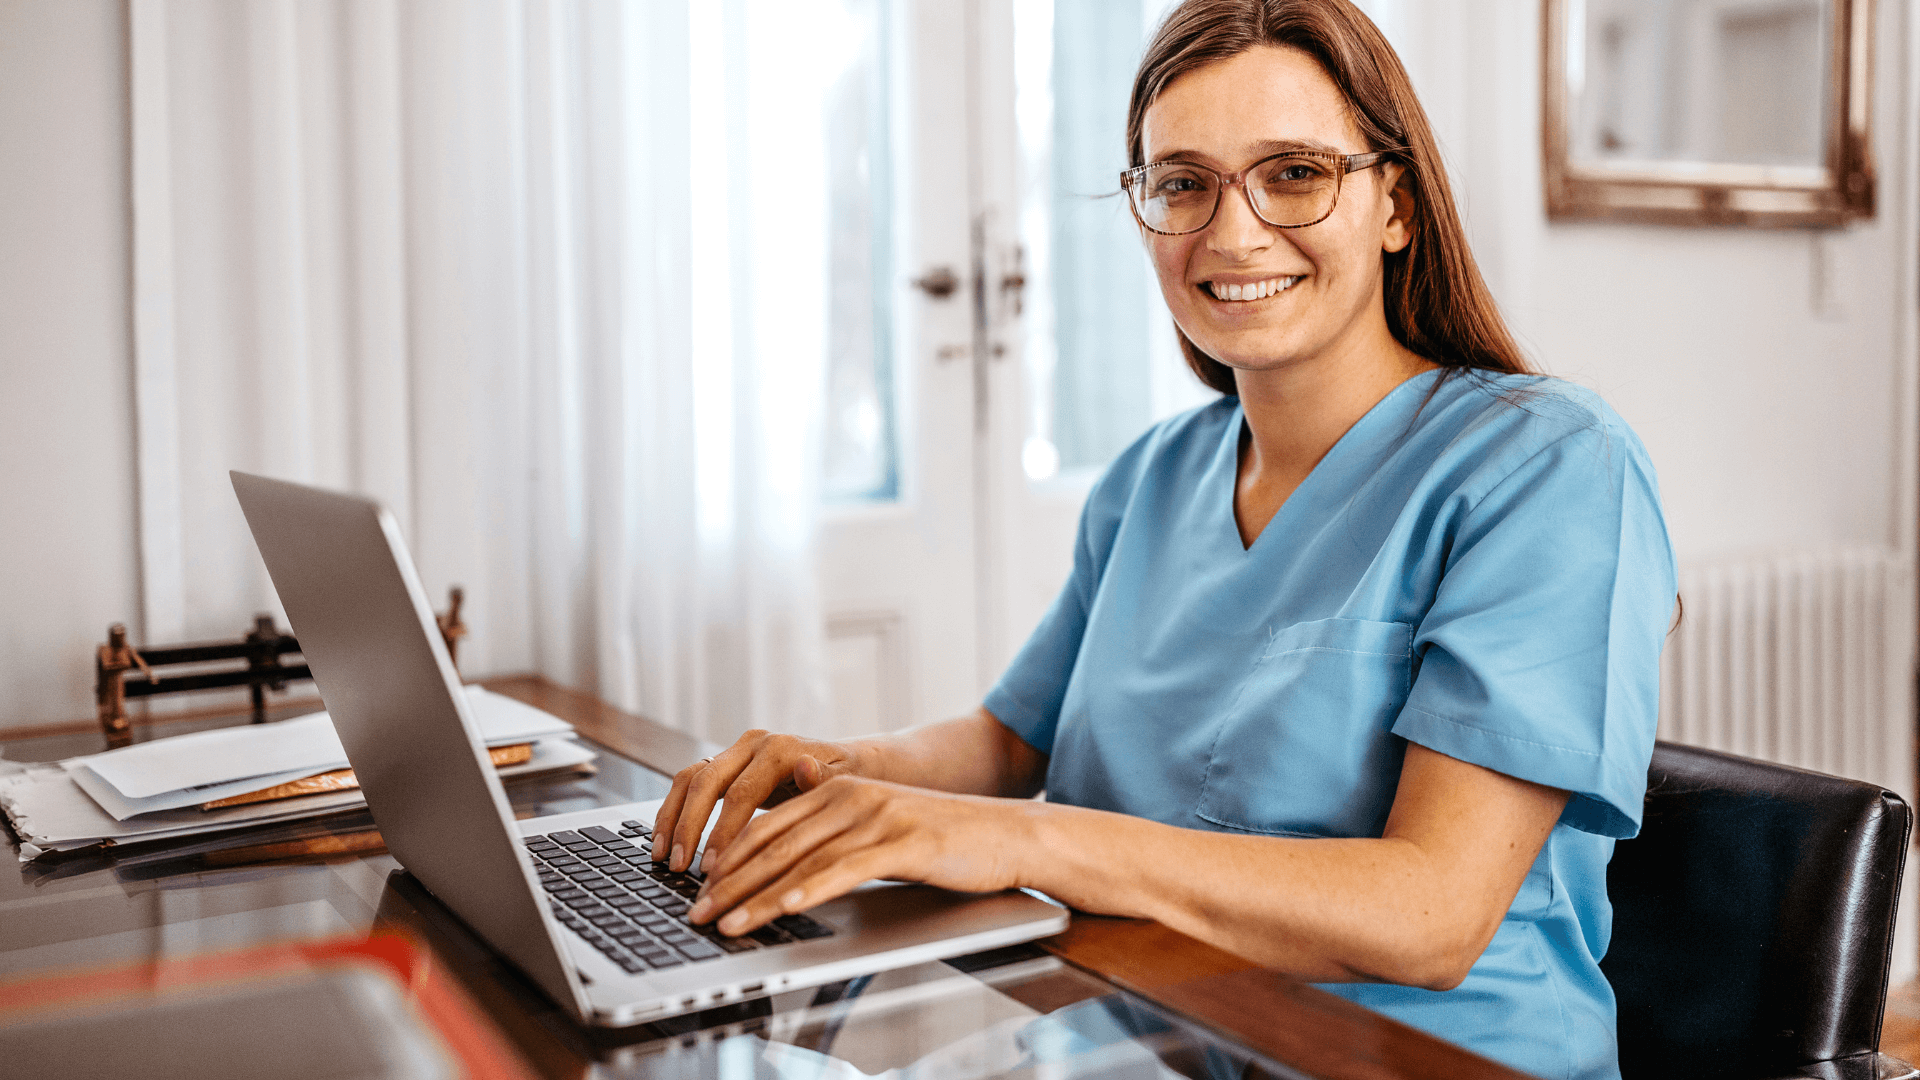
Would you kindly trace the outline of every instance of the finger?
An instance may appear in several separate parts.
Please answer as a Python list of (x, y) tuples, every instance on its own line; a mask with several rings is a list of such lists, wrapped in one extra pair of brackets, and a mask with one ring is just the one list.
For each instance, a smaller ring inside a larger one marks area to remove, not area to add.
[(814, 791), (797, 797), (754, 819), (712, 865), (709, 875), (723, 877), (736, 872), (747, 861), (795, 827), (832, 807), (855, 807), (834, 820), (857, 819), (866, 813), (864, 794), (856, 785)]
[(781, 755), (762, 750), (726, 789), (720, 813), (708, 838), (702, 869), (714, 867), (716, 858), (723, 853), (753, 818), (754, 811), (765, 803), (788, 775), (788, 767)]
[(670, 834), (671, 844), (667, 853), (669, 869), (683, 871), (689, 867), (699, 847), (700, 838), (715, 805), (733, 781), (752, 759), (765, 732), (754, 731), (742, 736), (734, 745), (717, 755), (692, 778), (683, 806)]
[(720, 918), (716, 928), (731, 937), (750, 932), (782, 915), (800, 912), (835, 898), (876, 877), (894, 876), (889, 868), (900, 859), (895, 843), (876, 843), (870, 829), (855, 830), (816, 851), (760, 891), (734, 907)]
[(650, 847), (654, 861), (662, 861), (667, 853), (663, 848), (677, 821), (693, 778), (711, 759), (703, 759), (695, 764), (681, 770), (674, 775), (670, 790), (656, 814)]
[(799, 820), (770, 841), (758, 842), (752, 857), (740, 862), (730, 853), (722, 861), (732, 864), (728, 869), (711, 872), (689, 917), (694, 923), (704, 922), (764, 888), (824, 845), (871, 820), (871, 816), (860, 813), (857, 808), (843, 804), (824, 806), (821, 811)]
[(830, 763), (824, 762), (810, 754), (803, 754), (792, 771), (796, 786), (802, 793), (811, 791), (835, 776), (851, 774), (851, 767), (845, 761)]

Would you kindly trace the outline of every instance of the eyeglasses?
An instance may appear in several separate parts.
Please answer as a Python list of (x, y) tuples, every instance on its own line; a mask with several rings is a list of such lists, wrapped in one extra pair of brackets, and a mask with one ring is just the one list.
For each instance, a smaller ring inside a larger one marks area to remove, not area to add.
[(1224, 188), (1240, 185), (1258, 219), (1276, 228), (1298, 228), (1320, 223), (1334, 211), (1345, 174), (1369, 169), (1395, 157), (1405, 148), (1351, 155), (1308, 150), (1292, 150), (1263, 159), (1227, 177), (1205, 166), (1179, 161), (1159, 162), (1125, 170), (1120, 181), (1139, 224), (1162, 235), (1181, 235), (1205, 229), (1215, 217)]

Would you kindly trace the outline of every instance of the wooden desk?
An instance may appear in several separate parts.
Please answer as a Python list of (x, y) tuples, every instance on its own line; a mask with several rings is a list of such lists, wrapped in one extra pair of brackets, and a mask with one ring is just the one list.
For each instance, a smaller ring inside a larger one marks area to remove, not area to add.
[[(835, 1053), (868, 1072), (923, 1060), (953, 1037), (990, 1039), (999, 1026), (1096, 1012), (1110, 1031), (1116, 1015), (1138, 1032), (1132, 1043), (1100, 1053), (1149, 1055), (1178, 1072), (1203, 1076), (1226, 1056), (1249, 1074), (1377, 1080), (1388, 1078), (1510, 1078), (1522, 1075), (1302, 983), (1151, 922), (1076, 915), (1070, 931), (1029, 948), (876, 976), (874, 984), (894, 994), (893, 1012), (866, 1022), (844, 1002), (819, 1002), (809, 990), (617, 1033), (579, 1029), (444, 912), (385, 853), (364, 850), (265, 865), (219, 866), (202, 857), (171, 861), (101, 857), (0, 872), (0, 978), (77, 966), (127, 962), (281, 940), (400, 929), (423, 941), (541, 1075), (704, 1075), (718, 1068), (730, 1040), (749, 1040), (757, 1052)], [(483, 685), (561, 716), (605, 750), (597, 777), (508, 787), (516, 813), (529, 816), (660, 797), (671, 773), (716, 748), (534, 676), (485, 680)], [(0, 745), (15, 760), (44, 760), (97, 750), (98, 729), (80, 725)], [(1108, 1059), (1093, 1056), (1066, 1065), (1066, 1076)]]

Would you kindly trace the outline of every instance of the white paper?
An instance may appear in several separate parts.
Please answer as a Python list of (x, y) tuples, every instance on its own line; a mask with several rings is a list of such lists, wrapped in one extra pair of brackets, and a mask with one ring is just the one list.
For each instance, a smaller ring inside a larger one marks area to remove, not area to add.
[(315, 774), (306, 769), (234, 780), (226, 783), (166, 792), (146, 798), (132, 799), (125, 797), (111, 784), (99, 776), (82, 759), (69, 759), (60, 763), (79, 787), (114, 818), (123, 821), (141, 814), (200, 804), (256, 791), (305, 778)]
[[(175, 806), (195, 804), (224, 796), (202, 794), (204, 789), (245, 780), (251, 790), (347, 766), (348, 760), (327, 713), (322, 712), (267, 724), (237, 726), (169, 737), (77, 759), (126, 799), (136, 803), (172, 792), (184, 793)], [(469, 707), (486, 746), (508, 745), (571, 732), (571, 725), (545, 712), (477, 686), (467, 687)]]
[[(84, 846), (105, 838), (124, 843), (191, 836), (322, 815), (364, 806), (364, 797), (359, 790), (325, 793), (204, 812), (192, 807), (162, 811), (124, 822), (116, 821), (79, 787), (62, 764), (29, 765), (23, 772), (0, 776), (0, 809), (6, 812), (24, 843), (23, 862), (28, 848), (58, 850)], [(530, 761), (498, 770), (502, 778), (575, 766), (593, 760), (595, 753), (567, 737), (535, 740)]]
[(241, 779), (309, 770), (305, 775), (345, 766), (348, 759), (325, 712), (266, 724), (229, 727), (163, 738), (79, 759), (87, 767), (129, 799), (142, 799), (168, 792), (194, 789)]

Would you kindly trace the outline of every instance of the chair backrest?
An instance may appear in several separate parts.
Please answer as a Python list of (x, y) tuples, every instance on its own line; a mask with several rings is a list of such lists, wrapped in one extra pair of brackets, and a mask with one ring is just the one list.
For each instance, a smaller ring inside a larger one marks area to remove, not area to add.
[(1607, 877), (1614, 913), (1611, 944), (1601, 966), (1616, 990), (1622, 1078), (1782, 1076), (1819, 1063), (1861, 1058), (1869, 1069), (1879, 1038), (1893, 944), (1894, 918), (1912, 817), (1901, 797), (1874, 785), (1691, 747), (1659, 743), (1652, 757), (1642, 833), (1618, 844)]

